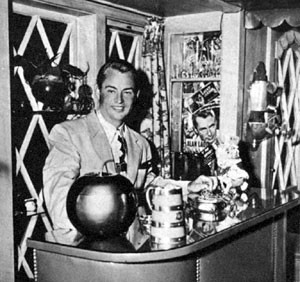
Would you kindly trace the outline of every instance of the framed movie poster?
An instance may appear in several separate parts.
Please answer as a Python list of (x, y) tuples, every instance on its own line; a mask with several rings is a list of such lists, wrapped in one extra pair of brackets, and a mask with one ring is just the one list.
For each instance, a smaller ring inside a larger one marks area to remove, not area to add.
[(221, 52), (222, 39), (220, 30), (212, 32), (206, 32), (194, 34), (173, 34), (171, 37), (171, 83), (170, 87), (171, 91), (171, 114), (172, 122), (171, 126), (172, 132), (172, 150), (187, 153), (199, 153), (203, 148), (202, 141), (193, 125), (192, 116), (202, 111), (213, 111), (218, 123), (219, 119), (220, 95)]

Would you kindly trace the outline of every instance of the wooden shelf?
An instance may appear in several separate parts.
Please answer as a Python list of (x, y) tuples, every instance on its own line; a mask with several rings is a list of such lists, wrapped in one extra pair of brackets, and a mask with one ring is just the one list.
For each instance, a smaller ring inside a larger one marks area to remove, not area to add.
[(46, 214), (45, 211), (37, 211), (33, 212), (21, 211), (16, 211), (14, 214), (15, 217), (20, 216), (29, 217), (41, 215)]
[(54, 114), (58, 114), (69, 115), (73, 114), (80, 115), (85, 115), (91, 112), (92, 111), (72, 111), (54, 110), (41, 110), (39, 111), (18, 111), (20, 112), (14, 111), (13, 114), (15, 116), (24, 116), (41, 115), (45, 115), (50, 114), (48, 115)]
[(171, 79), (171, 83), (176, 83), (193, 82), (200, 82), (204, 81), (202, 82), (215, 81), (219, 81), (221, 80), (220, 77), (208, 77), (202, 78), (198, 77), (196, 78), (181, 78)]

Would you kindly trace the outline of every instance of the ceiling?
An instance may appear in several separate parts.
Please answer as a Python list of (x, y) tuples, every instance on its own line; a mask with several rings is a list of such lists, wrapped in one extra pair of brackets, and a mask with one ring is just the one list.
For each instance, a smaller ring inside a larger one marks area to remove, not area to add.
[(242, 9), (247, 11), (260, 10), (295, 8), (300, 8), (300, 0), (111, 0), (107, 1), (97, 0), (93, 0), (99, 2), (109, 4), (111, 3), (120, 7), (125, 7), (131, 9), (137, 10), (143, 13), (164, 17), (180, 15), (200, 13), (216, 11), (231, 12), (235, 12)]
[(300, 8), (300, 1), (298, 0), (222, 0), (225, 2), (233, 5), (238, 6), (247, 11), (267, 10), (280, 9), (289, 9)]

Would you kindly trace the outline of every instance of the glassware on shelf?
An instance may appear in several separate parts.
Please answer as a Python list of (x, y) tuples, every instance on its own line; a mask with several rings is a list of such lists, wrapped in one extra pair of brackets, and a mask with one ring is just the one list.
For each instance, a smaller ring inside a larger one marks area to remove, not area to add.
[(220, 76), (221, 58), (221, 32), (207, 32), (201, 33), (194, 35), (173, 35), (179, 38), (174, 39), (174, 43), (178, 45), (175, 49), (177, 52), (182, 53), (176, 58), (176, 62), (172, 63), (173, 71), (172, 77), (175, 79), (182, 78), (216, 78)]

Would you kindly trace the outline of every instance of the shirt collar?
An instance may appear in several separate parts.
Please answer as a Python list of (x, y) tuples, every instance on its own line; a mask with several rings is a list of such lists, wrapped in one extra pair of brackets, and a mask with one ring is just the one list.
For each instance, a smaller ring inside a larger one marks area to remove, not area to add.
[(103, 128), (110, 143), (111, 144), (117, 131), (120, 131), (123, 135), (124, 137), (125, 132), (125, 128), (126, 128), (124, 123), (123, 123), (117, 128), (107, 121), (103, 116), (100, 111), (99, 109), (97, 112), (97, 116), (99, 120), (99, 121)]

